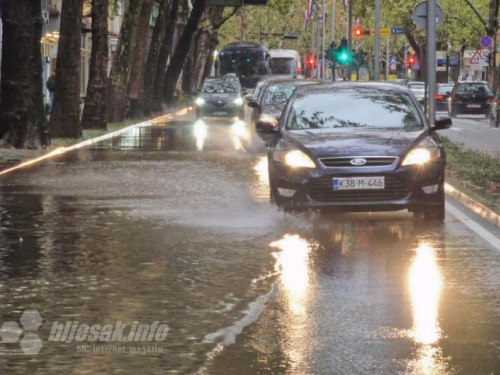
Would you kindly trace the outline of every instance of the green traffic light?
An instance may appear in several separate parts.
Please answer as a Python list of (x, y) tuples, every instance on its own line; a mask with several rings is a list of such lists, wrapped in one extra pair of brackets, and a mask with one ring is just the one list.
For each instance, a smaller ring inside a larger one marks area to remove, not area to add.
[(343, 53), (341, 56), (341, 58), (343, 61), (347, 61), (348, 57), (347, 53)]

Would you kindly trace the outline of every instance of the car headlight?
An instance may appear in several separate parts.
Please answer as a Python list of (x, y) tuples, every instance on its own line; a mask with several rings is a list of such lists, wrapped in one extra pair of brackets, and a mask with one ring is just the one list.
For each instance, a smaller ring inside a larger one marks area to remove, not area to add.
[(205, 104), (205, 100), (203, 98), (199, 97), (195, 100), (195, 104), (198, 106), (201, 106)]
[(243, 99), (240, 97), (238, 97), (238, 98), (234, 100), (234, 105), (235, 103), (238, 107), (239, 106), (243, 105)]
[(306, 154), (289, 143), (285, 141), (279, 143), (273, 153), (273, 160), (287, 165), (291, 167), (298, 168), (316, 168), (314, 161)]
[(414, 149), (410, 151), (403, 161), (402, 166), (415, 165), (422, 165), (432, 160), (436, 159), (440, 157), (440, 152), (439, 148), (424, 148), (420, 147)]

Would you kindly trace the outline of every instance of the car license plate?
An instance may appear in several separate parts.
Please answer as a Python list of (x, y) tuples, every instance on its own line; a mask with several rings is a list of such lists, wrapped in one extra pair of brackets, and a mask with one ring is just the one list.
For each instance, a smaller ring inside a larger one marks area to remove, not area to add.
[(218, 111), (220, 112), (214, 112), (212, 113), (216, 116), (222, 116), (227, 115), (227, 112), (223, 111)]
[(364, 190), (381, 189), (385, 189), (385, 177), (364, 177), (342, 178), (333, 178), (333, 190)]
[(481, 108), (481, 105), (479, 104), (471, 104), (467, 105), (467, 108)]

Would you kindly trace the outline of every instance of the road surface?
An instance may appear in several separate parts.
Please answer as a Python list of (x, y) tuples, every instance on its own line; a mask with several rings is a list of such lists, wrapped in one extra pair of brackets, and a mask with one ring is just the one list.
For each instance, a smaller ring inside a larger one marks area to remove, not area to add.
[[(286, 215), (269, 204), (265, 146), (249, 134), (244, 124), (218, 123), (201, 126), (185, 115), (161, 126), (137, 128), (120, 137), (67, 154), (42, 164), (1, 176), (0, 301), (0, 322), (19, 322), (24, 310), (38, 310), (44, 321), (37, 330), (25, 329), (17, 341), (0, 343), (0, 374), (155, 374), (162, 373), (233, 374), (500, 374), (500, 232), (449, 199), (446, 221), (441, 225), (415, 221), (408, 213), (325, 215), (310, 213)], [(130, 342), (63, 341), (51, 335), (55, 322), (90, 326), (157, 322), (169, 324), (166, 340)], [(18, 341), (32, 332), (44, 341), (38, 354), (24, 354)], [(123, 347), (123, 352), (108, 352)]]

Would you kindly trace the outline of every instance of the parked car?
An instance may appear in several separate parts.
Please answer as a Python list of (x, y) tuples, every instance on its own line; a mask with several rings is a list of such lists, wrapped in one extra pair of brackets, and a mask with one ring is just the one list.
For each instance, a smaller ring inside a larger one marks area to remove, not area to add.
[(450, 117), (454, 118), (460, 114), (483, 114), (489, 119), (491, 115), (491, 105), (494, 100), (495, 95), (491, 91), (487, 82), (482, 82), (478, 81), (474, 82), (470, 81), (465, 81), (463, 82), (459, 82), (455, 85), (448, 98), (448, 112)]
[(453, 88), (453, 84), (439, 84), (437, 88), (437, 92), (435, 97), (436, 103), (436, 111), (448, 111), (448, 98)]
[(491, 104), (490, 125), (493, 127), (497, 127), (497, 129), (500, 125), (500, 85), (495, 94), (494, 99)]
[(243, 96), (245, 93), (242, 89), (240, 84), (236, 82), (237, 78), (233, 77), (211, 77), (206, 79), (202, 88), (198, 96), (195, 100), (196, 110), (196, 118), (201, 119), (204, 117), (237, 117), (244, 120), (244, 103)]
[(421, 105), (424, 105), (425, 93), (425, 83), (423, 82), (409, 82), (408, 84), (408, 88), (413, 92), (418, 101)]
[(268, 158), (271, 201), (288, 210), (312, 208), (357, 211), (390, 211), (407, 209), (428, 220), (443, 221), (445, 216), (444, 183), (446, 154), (435, 131), (451, 127), (452, 121), (448, 118), (437, 118), (433, 128), (408, 88), (391, 84), (346, 82), (299, 86), (288, 102), (279, 122), (275, 120), (260, 123), (263, 132), (276, 135), (270, 143)]
[[(250, 119), (252, 126), (256, 125), (260, 120), (264, 119), (268, 116), (272, 116), (278, 120), (281, 116), (282, 112), (287, 102), (292, 95), (295, 89), (299, 86), (317, 83), (317, 81), (300, 80), (292, 79), (286, 80), (269, 80), (262, 89), (262, 93), (257, 100), (249, 101), (248, 106), (252, 108), (251, 119)], [(259, 128), (255, 128), (258, 132)]]

